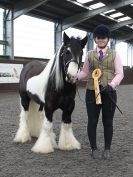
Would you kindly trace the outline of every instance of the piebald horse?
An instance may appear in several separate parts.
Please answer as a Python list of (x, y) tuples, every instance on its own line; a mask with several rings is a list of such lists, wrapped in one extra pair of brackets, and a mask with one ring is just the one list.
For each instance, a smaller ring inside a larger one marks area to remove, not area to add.
[[(82, 59), (83, 49), (87, 41), (87, 36), (82, 39), (73, 37), (69, 38), (65, 32), (63, 35), (63, 43), (53, 59), (50, 60), (46, 66), (42, 63), (38, 61), (32, 61), (25, 65), (21, 72), (20, 77), (20, 90), (19, 88), (20, 97), (21, 111), (20, 116), (19, 127), (15, 136), (14, 140), (15, 142), (24, 143), (31, 140), (32, 137), (37, 137), (37, 140), (35, 144), (32, 148), (32, 151), (39, 153), (49, 153), (54, 151), (54, 148), (58, 148), (62, 150), (67, 150), (78, 149), (82, 148), (80, 144), (73, 134), (71, 116), (75, 106), (75, 102), (76, 88), (75, 78), (81, 64)], [(62, 119), (61, 128), (60, 132), (58, 146), (55, 139), (55, 135), (53, 131), (53, 125), (52, 120), (54, 111), (60, 108), (62, 111)]]

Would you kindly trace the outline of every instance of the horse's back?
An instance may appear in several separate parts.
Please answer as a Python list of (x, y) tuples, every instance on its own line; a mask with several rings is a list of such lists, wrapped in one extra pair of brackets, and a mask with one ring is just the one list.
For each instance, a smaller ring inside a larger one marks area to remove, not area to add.
[(47, 64), (37, 61), (32, 61), (28, 63), (27, 63), (22, 70), (20, 76), (20, 91), (23, 90), (25, 90), (26, 86), (26, 84), (28, 80), (29, 79), (35, 76), (40, 74), (44, 69), (46, 65)]
[(25, 77), (26, 78), (28, 79), (41, 73), (45, 67), (46, 66), (45, 63), (42, 63), (38, 61), (31, 61), (33, 62), (28, 62), (30, 63), (26, 64), (21, 73), (20, 78), (20, 79)]

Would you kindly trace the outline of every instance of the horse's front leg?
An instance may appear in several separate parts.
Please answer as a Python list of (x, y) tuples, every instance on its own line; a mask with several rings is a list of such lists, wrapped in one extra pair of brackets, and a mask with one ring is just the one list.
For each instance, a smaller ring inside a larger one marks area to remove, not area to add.
[(71, 116), (72, 113), (74, 109), (75, 105), (75, 101), (72, 99), (67, 99), (64, 101), (63, 108), (62, 121), (60, 134), (59, 139), (59, 143), (58, 145), (61, 150), (68, 150), (77, 149), (81, 149), (81, 146), (77, 139), (75, 137), (73, 133), (72, 127)]
[(44, 108), (45, 112), (44, 110), (43, 124), (38, 139), (32, 149), (32, 151), (39, 153), (49, 153), (54, 152), (54, 148), (57, 148), (57, 145), (55, 139), (55, 134), (53, 132), (53, 125), (52, 121), (53, 111), (51, 110), (45, 105)]

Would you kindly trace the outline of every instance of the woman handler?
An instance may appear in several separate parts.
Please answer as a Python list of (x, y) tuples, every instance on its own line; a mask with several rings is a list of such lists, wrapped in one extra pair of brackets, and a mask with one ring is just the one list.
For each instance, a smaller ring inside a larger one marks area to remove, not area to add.
[[(88, 79), (87, 83), (86, 96), (86, 104), (88, 119), (88, 129), (87, 127), (89, 141), (92, 151), (92, 158), (96, 159), (100, 159), (102, 158), (106, 159), (110, 159), (111, 155), (110, 154), (111, 145), (113, 133), (113, 119), (116, 107), (117, 97), (116, 91), (116, 87), (119, 85), (123, 78), (124, 77), (123, 72), (123, 68), (122, 63), (120, 57), (117, 53), (117, 52), (109, 48), (107, 45), (110, 39), (111, 35), (111, 33), (108, 27), (102, 24), (102, 25), (97, 26), (94, 30), (93, 34), (94, 40), (96, 44), (96, 49), (89, 51), (88, 52), (82, 69), (80, 73), (78, 73), (78, 80), (82, 80), (86, 78)], [(100, 112), (102, 109), (102, 120), (104, 131), (104, 151), (101, 153), (98, 149), (96, 141), (96, 131)], [(94, 83), (92, 76), (92, 72), (97, 68), (100, 69), (102, 74), (99, 80), (99, 85), (101, 92), (101, 98), (102, 104), (96, 104), (95, 98)]]

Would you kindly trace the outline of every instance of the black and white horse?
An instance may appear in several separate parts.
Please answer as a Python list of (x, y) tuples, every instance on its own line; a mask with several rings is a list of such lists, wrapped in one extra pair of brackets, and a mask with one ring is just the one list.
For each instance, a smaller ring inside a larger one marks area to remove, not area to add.
[[(55, 148), (59, 147), (60, 149), (65, 150), (79, 149), (81, 148), (80, 144), (75, 137), (73, 133), (71, 119), (71, 115), (74, 109), (75, 105), (75, 99), (76, 89), (75, 78), (79, 69), (82, 59), (83, 49), (87, 41), (87, 36), (81, 40), (82, 39), (71, 37), (70, 39), (64, 32), (63, 39), (63, 43), (59, 50), (53, 59), (50, 60), (46, 66), (38, 61), (33, 61), (27, 64), (22, 70), (20, 77), (20, 90), (21, 106), (21, 110), (19, 128), (14, 139), (15, 142), (23, 143), (31, 140), (31, 137), (36, 137), (38, 138), (35, 144), (32, 149), (32, 151), (40, 153), (48, 153), (53, 152)], [(59, 107), (62, 111), (62, 120), (61, 129), (60, 133), (58, 147), (56, 143), (55, 136), (53, 130), (53, 126), (52, 119), (54, 111), (58, 109)]]

